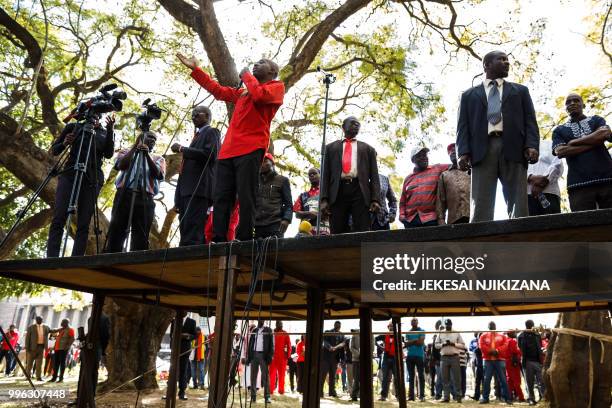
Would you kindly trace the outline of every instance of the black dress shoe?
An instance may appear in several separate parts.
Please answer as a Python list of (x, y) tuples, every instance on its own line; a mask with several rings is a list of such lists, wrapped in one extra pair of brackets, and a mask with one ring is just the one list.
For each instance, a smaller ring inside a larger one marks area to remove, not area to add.
[(188, 400), (188, 399), (185, 395), (181, 395), (177, 398), (179, 398), (179, 400)]
[(271, 404), (272, 402), (270, 398), (269, 397), (265, 399), (265, 404)]

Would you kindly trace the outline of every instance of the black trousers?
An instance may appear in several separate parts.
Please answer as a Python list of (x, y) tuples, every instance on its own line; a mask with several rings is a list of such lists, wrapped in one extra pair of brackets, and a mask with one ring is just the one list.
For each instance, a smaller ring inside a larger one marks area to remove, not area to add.
[(217, 161), (213, 219), (213, 241), (225, 243), (230, 222), (230, 217), (237, 198), (240, 205), (239, 217), (240, 221), (235, 235), (238, 240), (252, 240), (255, 218), (255, 208), (256, 196), (259, 179), (259, 172), (264, 152), (262, 148), (245, 155)]
[(481, 390), (483, 385), (484, 375), (483, 361), (482, 360), (478, 361), (477, 361), (476, 365), (475, 386), (474, 399), (479, 399), (481, 395)]
[[(129, 216), (133, 193), (131, 190), (118, 189), (115, 195), (112, 212), (112, 216), (109, 228), (107, 246), (104, 252), (122, 252), (124, 243), (127, 237)], [(131, 234), (130, 251), (143, 250), (149, 249), (149, 234), (154, 216), (155, 204), (152, 197), (147, 194), (144, 198), (141, 192), (136, 192), (131, 227)]]
[(279, 230), (280, 228), (280, 221), (272, 224), (264, 226), (255, 226), (255, 238), (264, 238), (271, 237), (275, 236), (279, 238), (282, 238), (284, 234), (281, 234)]
[(545, 197), (547, 198), (551, 205), (547, 208), (543, 208), (538, 198), (535, 197), (530, 194), (528, 196), (528, 203), (529, 215), (532, 216), (544, 215), (553, 214), (558, 214), (561, 212), (560, 203), (560, 197), (554, 194), (544, 193)]
[(572, 212), (600, 209), (612, 208), (612, 184), (608, 183), (603, 183), (583, 187), (575, 188), (568, 191), (570, 206)]
[(353, 382), (351, 390), (351, 399), (356, 400), (360, 397), (360, 362), (358, 361), (354, 361), (352, 362), (353, 366)]
[(382, 225), (379, 223), (378, 218), (374, 217), (372, 224), (371, 230), (373, 231), (390, 230), (390, 225), (388, 222)]
[(64, 373), (66, 364), (67, 350), (55, 350), (54, 357), (53, 366), (54, 364), (53, 371), (53, 375), (52, 379), (59, 377), (59, 380), (63, 380)]
[(424, 364), (424, 359), (419, 356), (407, 356), (406, 363), (409, 381), (409, 389), (408, 400), (415, 400), (415, 369), (418, 376), (419, 390), (419, 397), (424, 399), (425, 395), (425, 387)]
[[(64, 229), (68, 216), (67, 212), (74, 180), (74, 175), (68, 175), (64, 174), (59, 176), (55, 199), (54, 215), (49, 228), (49, 232), (47, 244), (47, 257), (58, 257), (59, 255)], [(89, 183), (87, 179), (83, 178), (77, 204), (76, 224), (77, 228), (72, 250), (72, 256), (84, 255), (87, 245), (90, 221), (94, 213), (96, 201), (100, 190), (100, 186), (95, 186)]]
[[(331, 205), (330, 228), (332, 234), (337, 234), (351, 232), (370, 231), (371, 226), (371, 222), (368, 204), (364, 200), (359, 183), (358, 179), (353, 179), (349, 182), (341, 181), (336, 201)], [(349, 228), (349, 216), (352, 220), (352, 228)]]
[(337, 362), (334, 356), (332, 359), (324, 358), (321, 361), (321, 381), (320, 385), (321, 395), (323, 394), (323, 384), (324, 386), (326, 375), (328, 378), (328, 396), (336, 396), (335, 387), (336, 380)]
[(191, 372), (190, 368), (189, 357), (189, 353), (185, 353), (180, 356), (179, 359), (178, 385), (178, 397), (184, 397), (186, 388), (187, 388)]
[(178, 206), (180, 221), (180, 232), (181, 236), (179, 246), (199, 245), (205, 243), (205, 227), (208, 217), (207, 210), (212, 204), (212, 200), (204, 197), (196, 196), (184, 196), (179, 198)]
[(297, 390), (299, 393), (303, 393), (303, 386), (304, 376), (305, 366), (305, 362), (297, 362)]
[(294, 392), (295, 388), (295, 381), (297, 373), (297, 363), (290, 361), (288, 365), (289, 370), (290, 384), (291, 391)]

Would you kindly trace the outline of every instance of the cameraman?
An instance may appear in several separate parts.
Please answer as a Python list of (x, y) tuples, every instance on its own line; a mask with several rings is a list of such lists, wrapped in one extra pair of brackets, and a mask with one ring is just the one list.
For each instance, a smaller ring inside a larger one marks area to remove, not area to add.
[[(164, 179), (166, 168), (165, 158), (151, 153), (157, 140), (157, 134), (151, 131), (143, 132), (143, 137), (137, 139), (130, 150), (123, 149), (118, 153), (114, 167), (120, 172), (116, 180), (117, 191), (114, 198), (111, 220), (108, 235), (108, 244), (104, 252), (122, 252), (124, 242), (127, 237), (129, 216), (133, 196), (135, 194), (131, 225), (131, 234), (130, 251), (149, 249), (149, 234), (154, 216), (155, 204), (153, 198), (159, 191), (160, 181)], [(143, 193), (143, 159), (144, 157), (145, 189)]]
[[(94, 127), (95, 133), (91, 145), (87, 167), (76, 202), (78, 210), (76, 216), (77, 229), (72, 250), (72, 256), (84, 255), (86, 248), (90, 221), (95, 209), (97, 198), (104, 181), (104, 175), (102, 171), (102, 157), (111, 158), (114, 151), (114, 129), (115, 115), (108, 115), (106, 119), (106, 130), (102, 126), (97, 118)], [(47, 246), (47, 257), (58, 257), (65, 224), (68, 217), (68, 208), (75, 177), (75, 164), (84, 162), (88, 152), (89, 140), (85, 139), (79, 152), (84, 125), (80, 123), (69, 123), (51, 146), (51, 151), (54, 156), (60, 155), (66, 148), (70, 148), (69, 156), (58, 178), (55, 200), (54, 215), (50, 225)]]

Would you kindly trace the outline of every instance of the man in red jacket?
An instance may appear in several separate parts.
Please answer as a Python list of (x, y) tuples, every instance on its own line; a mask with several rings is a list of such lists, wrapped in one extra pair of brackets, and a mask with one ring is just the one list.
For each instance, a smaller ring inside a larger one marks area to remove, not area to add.
[(0, 362), (5, 358), (5, 374), (7, 377), (10, 373), (13, 366), (13, 361), (14, 357), (10, 350), (9, 343), (14, 350), (19, 340), (19, 335), (16, 329), (14, 324), (10, 324), (9, 331), (5, 332), (6, 336), (2, 341), (0, 349)]
[(284, 387), (288, 360), (291, 354), (291, 343), (289, 335), (282, 329), (283, 325), (282, 321), (277, 321), (275, 330), (274, 331), (274, 353), (272, 361), (270, 365), (270, 390), (273, 395), (277, 379), (278, 377), (278, 391), (280, 395), (284, 394)]
[(512, 331), (506, 333), (508, 338), (505, 357), (506, 363), (506, 369), (508, 388), (510, 397), (519, 401), (520, 402), (524, 402), (525, 400), (523, 392), (521, 388), (521, 367), (522, 353), (518, 346), (518, 343), (516, 337), (516, 332)]
[(237, 233), (237, 240), (253, 240), (253, 234), (255, 211), (255, 202), (260, 168), (264, 154), (269, 147), (271, 122), (283, 102), (285, 88), (284, 83), (275, 79), (280, 71), (278, 65), (271, 60), (262, 59), (254, 64), (252, 74), (247, 67), (240, 72), (240, 78), (246, 87), (235, 88), (227, 86), (221, 86), (199, 67), (199, 61), (193, 57), (188, 58), (179, 53), (177, 56), (182, 63), (192, 70), (191, 75), (196, 81), (217, 99), (235, 104), (234, 111), (218, 156), (214, 200), (213, 223), (214, 242), (225, 242), (232, 208), (237, 197), (240, 203), (240, 223)]
[(480, 404), (488, 404), (490, 391), (491, 380), (494, 374), (496, 376), (501, 388), (502, 399), (511, 404), (511, 400), (507, 385), (505, 365), (505, 358), (507, 347), (507, 337), (502, 333), (496, 332), (496, 323), (490, 322), (488, 328), (492, 331), (483, 333), (479, 338), (478, 343), (483, 356), (484, 368), (483, 392), (480, 400)]

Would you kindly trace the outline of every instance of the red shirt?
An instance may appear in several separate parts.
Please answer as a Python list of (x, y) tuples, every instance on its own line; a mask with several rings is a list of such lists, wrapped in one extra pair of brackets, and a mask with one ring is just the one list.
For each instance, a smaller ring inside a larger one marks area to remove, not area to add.
[(386, 355), (391, 356), (395, 356), (396, 354), (396, 348), (394, 344), (394, 336), (390, 334), (386, 334), (388, 335), (385, 335), (385, 346), (384, 351)]
[[(478, 342), (481, 353), (482, 351), (483, 360), (505, 360), (507, 351), (508, 342), (508, 338), (504, 334), (500, 333), (490, 332), (486, 332), (481, 335)], [(488, 353), (492, 350), (497, 350), (498, 354), (496, 358)]]
[(200, 69), (196, 68), (192, 71), (191, 76), (218, 100), (234, 103), (235, 108), (226, 134), (217, 159), (226, 159), (247, 154), (259, 149), (267, 151), (269, 144), (271, 122), (280, 106), (282, 105), (285, 91), (284, 83), (275, 79), (262, 84), (249, 72), (243, 74), (242, 79), (246, 87), (238, 89), (232, 87), (222, 86)]
[(7, 337), (3, 339), (2, 344), (2, 349), (5, 350), (10, 350), (9, 345), (7, 342), (7, 338), (8, 339), (10, 344), (13, 348), (14, 349), (15, 348), (19, 338), (19, 335), (17, 331), (13, 332), (9, 331), (5, 333)]
[(297, 358), (297, 362), (304, 362), (305, 360), (305, 340), (301, 341), (299, 341), (296, 346), (296, 352), (298, 356)]
[(522, 356), (521, 350), (519, 349), (517, 339), (513, 338), (508, 338), (504, 358), (506, 361), (506, 366), (511, 368), (512, 364), (512, 355), (516, 355), (519, 361), (521, 360)]
[(415, 172), (406, 177), (404, 181), (402, 191), (399, 208), (399, 221), (412, 221), (418, 213), (421, 222), (425, 223), (433, 220), (437, 220), (436, 209), (437, 187), (440, 174), (449, 168), (449, 164), (440, 164), (427, 167), (424, 171)]
[(291, 343), (289, 335), (283, 330), (274, 330), (274, 360), (288, 360), (291, 353)]

